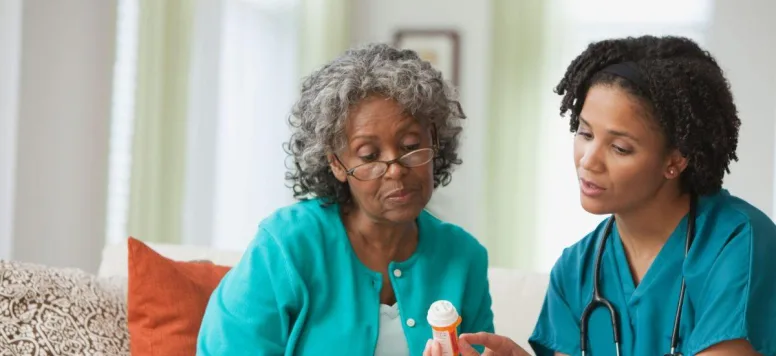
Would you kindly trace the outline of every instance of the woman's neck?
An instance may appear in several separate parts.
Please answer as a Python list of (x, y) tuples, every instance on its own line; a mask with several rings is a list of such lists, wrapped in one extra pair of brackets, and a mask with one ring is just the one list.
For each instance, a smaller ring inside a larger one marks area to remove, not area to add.
[(410, 257), (417, 247), (418, 235), (417, 226), (414, 221), (399, 224), (377, 221), (359, 209), (349, 209), (343, 212), (343, 221), (352, 245), (358, 255), (367, 259), (380, 261), (380, 265), (393, 261), (401, 261)]
[(617, 228), (626, 251), (629, 257), (638, 258), (653, 258), (657, 255), (682, 219), (689, 212), (690, 202), (690, 195), (676, 191), (660, 193), (645, 205), (636, 210), (626, 212), (616, 213)]

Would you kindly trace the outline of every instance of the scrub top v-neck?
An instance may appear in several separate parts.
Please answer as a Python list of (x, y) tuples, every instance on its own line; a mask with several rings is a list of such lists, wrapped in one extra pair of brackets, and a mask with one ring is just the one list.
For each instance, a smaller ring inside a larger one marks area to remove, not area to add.
[[(678, 224), (638, 285), (633, 280), (623, 246), (615, 225), (602, 257), (600, 288), (602, 296), (612, 303), (619, 317), (622, 356), (652, 356), (668, 354), (682, 279), (686, 280), (686, 292), (679, 331), (678, 351), (690, 356), (720, 342), (743, 338), (748, 340), (757, 351), (765, 355), (776, 355), (776, 267), (776, 227), (769, 217), (746, 202), (723, 190), (716, 194), (700, 197), (695, 221), (696, 232), (690, 252), (685, 259), (686, 217)], [(606, 223), (606, 218), (595, 230), (574, 245), (566, 249), (551, 271), (550, 283), (538, 321), (529, 342), (538, 356), (551, 355), (557, 352), (578, 356), (580, 349), (580, 315), (592, 298), (595, 253)], [(610, 317), (605, 308), (597, 308), (589, 318), (588, 356), (615, 355)]]

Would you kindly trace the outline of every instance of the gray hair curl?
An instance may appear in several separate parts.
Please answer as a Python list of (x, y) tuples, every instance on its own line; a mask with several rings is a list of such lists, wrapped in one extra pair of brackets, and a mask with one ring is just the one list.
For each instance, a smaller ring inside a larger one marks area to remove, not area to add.
[(289, 121), (292, 133), (290, 140), (283, 146), (293, 163), (286, 174), (286, 179), (293, 183), (294, 197), (301, 200), (317, 197), (331, 203), (350, 203), (352, 196), (347, 184), (338, 181), (330, 170), (328, 154), (339, 151), (346, 143), (345, 124), (349, 109), (371, 95), (381, 95), (397, 101), (407, 113), (425, 125), (434, 126), (439, 149), (434, 161), (434, 188), (449, 184), (453, 167), (462, 163), (457, 152), (459, 146), (460, 120), (465, 118), (453, 87), (443, 80), (441, 73), (411, 50), (399, 50), (385, 44), (371, 44), (349, 50), (342, 55), (313, 73), (304, 80), (300, 97), (294, 106)]

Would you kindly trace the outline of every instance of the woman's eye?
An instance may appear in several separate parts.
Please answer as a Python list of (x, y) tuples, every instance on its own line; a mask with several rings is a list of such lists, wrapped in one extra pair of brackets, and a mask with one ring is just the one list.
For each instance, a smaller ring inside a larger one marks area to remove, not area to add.
[(416, 144), (412, 144), (406, 145), (404, 146), (407, 151), (411, 151), (416, 150), (420, 148), (420, 144), (418, 143)]
[(370, 153), (372, 154), (361, 155), (360, 158), (365, 161), (373, 161), (377, 159), (378, 159), (379, 155), (376, 153)]

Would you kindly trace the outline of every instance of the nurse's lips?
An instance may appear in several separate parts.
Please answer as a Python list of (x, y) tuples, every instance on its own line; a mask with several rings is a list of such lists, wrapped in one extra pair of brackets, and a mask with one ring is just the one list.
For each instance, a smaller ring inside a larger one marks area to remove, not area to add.
[(580, 188), (583, 195), (590, 197), (596, 197), (601, 195), (606, 189), (590, 181), (580, 178)]

